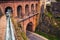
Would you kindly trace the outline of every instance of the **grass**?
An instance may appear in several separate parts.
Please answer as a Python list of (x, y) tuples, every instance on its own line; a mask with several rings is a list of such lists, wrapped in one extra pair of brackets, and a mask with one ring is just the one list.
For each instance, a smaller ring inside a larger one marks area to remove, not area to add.
[(43, 36), (49, 40), (60, 40), (58, 37), (51, 35), (41, 32), (35, 31), (35, 33), (36, 33)]

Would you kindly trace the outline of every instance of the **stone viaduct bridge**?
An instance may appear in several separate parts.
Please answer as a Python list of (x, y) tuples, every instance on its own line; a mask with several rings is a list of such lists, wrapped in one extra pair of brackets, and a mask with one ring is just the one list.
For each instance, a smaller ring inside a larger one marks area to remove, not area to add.
[(38, 16), (39, 14), (37, 12), (38, 0), (35, 0), (31, 1), (33, 0), (27, 1), (22, 1), (24, 0), (20, 1), (14, 1), (16, 0), (12, 1), (0, 1), (0, 39), (3, 40), (4, 40), (5, 33), (6, 31), (5, 32), (6, 28), (6, 14), (9, 10), (10, 11), (13, 17), (19, 21), (16, 22), (19, 22), (22, 27), (24, 32), (26, 32), (26, 30), (32, 31), (36, 31), (35, 30), (37, 23)]

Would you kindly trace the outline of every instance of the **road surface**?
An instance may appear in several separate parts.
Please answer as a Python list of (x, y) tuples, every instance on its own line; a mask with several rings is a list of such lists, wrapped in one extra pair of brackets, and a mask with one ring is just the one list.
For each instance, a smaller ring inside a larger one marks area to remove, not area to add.
[(37, 36), (36, 35), (31, 33), (27, 31), (27, 34), (26, 34), (29, 39), (30, 40), (44, 40), (44, 39)]

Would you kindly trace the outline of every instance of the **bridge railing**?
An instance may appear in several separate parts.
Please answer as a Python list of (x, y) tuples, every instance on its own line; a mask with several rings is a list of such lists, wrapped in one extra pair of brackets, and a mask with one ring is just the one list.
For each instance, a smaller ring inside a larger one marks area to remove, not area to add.
[(29, 12), (24, 14), (23, 12), (21, 18), (17, 18), (20, 20), (17, 21), (22, 21), (32, 17), (38, 14), (35, 10), (34, 12)]

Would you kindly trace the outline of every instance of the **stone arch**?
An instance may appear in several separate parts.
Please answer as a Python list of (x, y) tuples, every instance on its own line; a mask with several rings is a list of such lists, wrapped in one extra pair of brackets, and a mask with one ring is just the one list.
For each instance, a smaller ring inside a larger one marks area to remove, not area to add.
[(27, 24), (26, 30), (31, 31), (32, 33), (33, 29), (33, 24), (34, 23), (30, 22)]
[(12, 7), (9, 7), (9, 6), (5, 8), (5, 13), (9, 11), (12, 12), (13, 12)]
[(17, 16), (20, 18), (22, 18), (22, 6), (20, 4), (17, 8)]
[(5, 8), (5, 13), (8, 18), (8, 14), (10, 13), (11, 15), (9, 16), (12, 16), (13, 12), (12, 7), (9, 6)]
[(34, 13), (34, 4), (32, 4), (31, 7), (31, 12)]
[(25, 11), (26, 15), (29, 15), (29, 7), (28, 3), (25, 7)]

